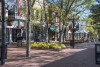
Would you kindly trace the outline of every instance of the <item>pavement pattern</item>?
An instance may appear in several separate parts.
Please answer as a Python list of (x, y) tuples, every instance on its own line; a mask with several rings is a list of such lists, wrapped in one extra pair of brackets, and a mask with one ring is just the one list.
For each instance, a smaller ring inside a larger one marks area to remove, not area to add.
[(41, 50), (31, 49), (31, 57), (29, 58), (25, 57), (26, 53), (26, 49), (21, 47), (22, 48), (17, 47), (19, 48), (8, 48), (8, 57), (7, 57), (5, 65), (1, 66), (0, 64), (0, 67), (100, 67), (100, 65), (96, 65), (95, 62), (95, 43), (91, 42), (89, 43), (85, 43), (75, 44), (75, 48), (74, 49), (70, 48), (64, 49), (60, 51), (48, 50)]

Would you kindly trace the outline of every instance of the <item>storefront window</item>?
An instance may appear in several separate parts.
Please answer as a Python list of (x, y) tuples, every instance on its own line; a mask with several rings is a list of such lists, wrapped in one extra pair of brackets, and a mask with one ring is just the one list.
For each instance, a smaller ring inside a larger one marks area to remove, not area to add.
[(24, 22), (20, 22), (20, 26), (24, 26), (26, 24)]
[(13, 27), (16, 28), (18, 27), (18, 21), (13, 21)]
[(22, 4), (22, 8), (25, 8), (26, 7), (26, 3), (25, 0), (23, 0)]
[(18, 12), (18, 0), (15, 0), (15, 12)]

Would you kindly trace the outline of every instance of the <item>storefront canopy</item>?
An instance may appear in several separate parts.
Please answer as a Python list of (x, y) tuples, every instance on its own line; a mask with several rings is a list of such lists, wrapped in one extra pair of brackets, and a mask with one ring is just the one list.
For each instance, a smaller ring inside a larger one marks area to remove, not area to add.
[(50, 28), (51, 31), (55, 32), (59, 32), (59, 29), (55, 28)]

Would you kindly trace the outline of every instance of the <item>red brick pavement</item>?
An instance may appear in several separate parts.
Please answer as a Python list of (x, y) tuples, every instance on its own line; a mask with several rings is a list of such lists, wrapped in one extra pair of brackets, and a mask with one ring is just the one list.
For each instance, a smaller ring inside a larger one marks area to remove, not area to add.
[(25, 56), (26, 50), (25, 48), (8, 48), (8, 59), (6, 60), (6, 64), (3, 66), (0, 65), (0, 67), (100, 67), (100, 66), (95, 64), (95, 54), (94, 47), (94, 43), (83, 43), (81, 44), (76, 44), (74, 49), (72, 49), (68, 48), (60, 51), (44, 50), (38, 50), (32, 49), (31, 52), (31, 56), (30, 58), (26, 58)]

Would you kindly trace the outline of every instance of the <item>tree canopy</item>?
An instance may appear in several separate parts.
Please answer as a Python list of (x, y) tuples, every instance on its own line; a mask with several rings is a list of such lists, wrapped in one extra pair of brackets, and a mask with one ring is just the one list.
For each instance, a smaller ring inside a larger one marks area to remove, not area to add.
[(92, 6), (90, 10), (91, 12), (91, 13), (90, 17), (97, 22), (100, 21), (100, 0), (96, 1), (99, 3), (97, 4)]

